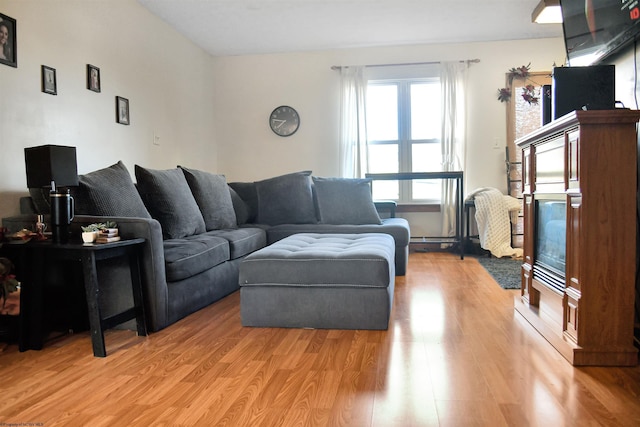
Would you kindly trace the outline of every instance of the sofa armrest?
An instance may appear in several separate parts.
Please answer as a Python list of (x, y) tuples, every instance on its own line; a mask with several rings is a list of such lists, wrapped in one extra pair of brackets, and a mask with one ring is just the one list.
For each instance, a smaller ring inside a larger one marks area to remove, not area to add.
[(395, 201), (387, 200), (374, 200), (374, 204), (376, 209), (379, 213), (387, 212), (389, 218), (395, 218), (396, 214), (396, 210), (397, 204)]
[(36, 214), (22, 214), (13, 216), (2, 218), (2, 226), (7, 228), (9, 233), (14, 233), (23, 229), (33, 230), (35, 225), (36, 219), (37, 218)]

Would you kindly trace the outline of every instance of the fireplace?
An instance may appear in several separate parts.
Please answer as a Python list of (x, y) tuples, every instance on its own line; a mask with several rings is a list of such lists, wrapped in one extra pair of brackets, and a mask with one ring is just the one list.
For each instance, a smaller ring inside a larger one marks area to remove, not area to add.
[(636, 234), (637, 148), (638, 134), (636, 129), (640, 111), (619, 109), (576, 111), (551, 122), (516, 142), (522, 151), (524, 238), (521, 291), (514, 301), (514, 308), (572, 364), (586, 366), (635, 366), (638, 361), (638, 350), (634, 345), (634, 313), (636, 266)]
[(566, 258), (566, 201), (551, 198), (535, 200), (535, 222), (534, 255), (533, 277), (548, 286), (560, 292), (564, 292), (565, 286)]

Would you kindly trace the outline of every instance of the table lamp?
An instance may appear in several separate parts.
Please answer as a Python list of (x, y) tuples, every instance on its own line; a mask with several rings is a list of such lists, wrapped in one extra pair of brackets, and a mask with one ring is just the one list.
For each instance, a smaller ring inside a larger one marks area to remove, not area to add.
[(52, 238), (55, 243), (67, 243), (69, 235), (68, 227), (74, 216), (74, 202), (68, 189), (62, 187), (78, 186), (76, 151), (75, 147), (52, 145), (44, 145), (36, 147), (25, 148), (25, 160), (27, 183), (27, 188), (49, 188), (50, 192), (51, 224)]

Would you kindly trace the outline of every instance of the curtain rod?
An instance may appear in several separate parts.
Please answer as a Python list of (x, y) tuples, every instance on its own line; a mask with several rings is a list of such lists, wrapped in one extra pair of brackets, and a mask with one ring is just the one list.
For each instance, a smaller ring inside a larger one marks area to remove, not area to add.
[[(406, 63), (384, 64), (372, 64), (364, 65), (364, 67), (369, 68), (380, 67), (401, 66), (405, 66), (426, 65), (439, 64), (444, 61), (432, 61), (430, 62), (422, 62)], [(477, 59), (461, 60), (459, 62), (468, 64), (475, 63), (479, 63), (481, 59)], [(331, 70), (339, 70), (350, 66), (331, 66)]]

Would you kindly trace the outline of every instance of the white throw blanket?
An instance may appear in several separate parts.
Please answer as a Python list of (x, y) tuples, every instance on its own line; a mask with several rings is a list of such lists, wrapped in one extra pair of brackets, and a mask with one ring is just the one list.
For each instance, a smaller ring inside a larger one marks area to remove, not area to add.
[(482, 248), (490, 251), (492, 255), (498, 258), (505, 256), (518, 257), (522, 257), (522, 248), (511, 248), (511, 222), (516, 222), (518, 213), (521, 207), (520, 202), (515, 198), (510, 196), (504, 195), (498, 190), (494, 188), (480, 188), (473, 191), (466, 199), (475, 199), (475, 216), (479, 234), (480, 243)]

